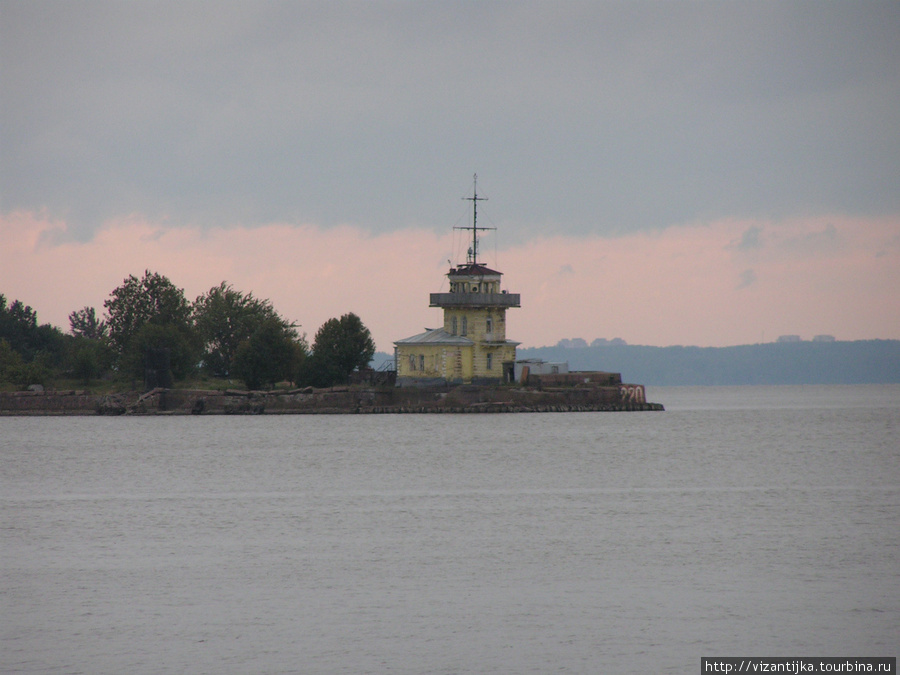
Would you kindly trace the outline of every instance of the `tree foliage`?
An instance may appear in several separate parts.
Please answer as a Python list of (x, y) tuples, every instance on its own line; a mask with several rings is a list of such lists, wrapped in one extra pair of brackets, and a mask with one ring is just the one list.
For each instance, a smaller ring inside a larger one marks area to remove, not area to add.
[(242, 342), (236, 350), (233, 365), (234, 373), (243, 380), (249, 389), (257, 389), (265, 385), (271, 386), (280, 381), (286, 380), (291, 381), (295, 379), (299, 367), (306, 355), (305, 345), (297, 339), (295, 331), (287, 330), (279, 318), (269, 318), (262, 322), (248, 339)]
[(0, 382), (12, 382), (19, 384), (20, 377), (24, 366), (24, 362), (19, 352), (13, 349), (9, 342), (4, 338), (0, 338)]
[(249, 340), (259, 328), (268, 322), (278, 325), (286, 338), (293, 341), (299, 339), (295, 326), (280, 317), (269, 300), (255, 298), (251, 293), (243, 294), (224, 281), (196, 299), (193, 306), (193, 318), (195, 327), (203, 346), (203, 368), (214, 376), (227, 377), (232, 374), (234, 360), (240, 345)]
[(32, 350), (36, 339), (37, 323), (36, 311), (17, 300), (7, 307), (7, 301), (4, 295), (0, 294), (0, 338), (5, 339), (11, 348), (21, 355)]
[[(109, 343), (116, 354), (120, 369), (135, 376), (144, 376), (146, 349), (169, 349), (172, 353), (173, 373), (177, 367), (180, 373), (190, 372), (196, 362), (197, 344), (191, 322), (191, 305), (185, 298), (183, 290), (178, 288), (166, 277), (148, 270), (140, 280), (132, 274), (118, 287), (104, 303)], [(144, 330), (146, 326), (154, 326), (158, 328)]]
[[(17, 299), (8, 307), (6, 297), (0, 293), (0, 338), (6, 342), (10, 350), (17, 353), (23, 365), (17, 372), (22, 373), (21, 379), (28, 379), (28, 372), (34, 372), (32, 383), (41, 382), (47, 378), (47, 373), (52, 367), (62, 365), (65, 351), (65, 337), (59, 329), (48, 324), (38, 325), (37, 312)], [(26, 366), (35, 364), (30, 370)]]
[(201, 363), (211, 376), (241, 378), (250, 389), (271, 386), (284, 380), (324, 387), (346, 381), (353, 371), (367, 367), (376, 349), (370, 333), (356, 314), (351, 313), (325, 322), (316, 334), (312, 352), (297, 327), (278, 315), (271, 302), (239, 291), (223, 281), (189, 304), (182, 291), (164, 276), (147, 270), (141, 278), (129, 275), (104, 303), (105, 313), (102, 321), (92, 307), (86, 306), (69, 314), (70, 333), (66, 334), (51, 325), (39, 325), (35, 310), (18, 300), (9, 305), (5, 296), (0, 294), (0, 382), (20, 386), (73, 378), (87, 384), (112, 372), (122, 380), (142, 378), (147, 386), (170, 386), (174, 381), (186, 379)]
[(104, 341), (99, 339), (92, 339), (81, 336), (75, 336), (70, 339), (67, 358), (68, 369), (73, 377), (86, 386), (91, 380), (100, 378), (110, 367), (112, 362), (112, 354)]
[[(143, 378), (149, 386), (167, 386), (170, 381), (186, 379), (196, 368), (198, 353), (195, 336), (181, 327), (172, 324), (164, 325), (148, 323), (139, 329), (123, 359), (124, 371)], [(160, 354), (165, 354), (166, 367), (161, 366), (158, 360)], [(156, 371), (162, 369), (167, 372), (151, 374), (147, 371)]]
[(316, 333), (312, 349), (312, 357), (305, 371), (306, 379), (316, 386), (328, 386), (341, 382), (346, 382), (352, 372), (367, 367), (375, 353), (375, 344), (368, 329), (357, 315), (349, 312), (338, 319), (332, 318), (325, 322)]
[(166, 277), (148, 270), (141, 280), (130, 274), (119, 287), (112, 291), (110, 298), (104, 302), (107, 316), (105, 321), (112, 346), (120, 354), (126, 351), (136, 334), (145, 324), (170, 325), (185, 329), (190, 328), (191, 306), (185, 298), (183, 290), (178, 288)]
[(69, 313), (70, 331), (73, 336), (86, 338), (92, 340), (100, 340), (105, 339), (107, 332), (107, 328), (105, 322), (97, 318), (95, 308), (87, 306), (79, 310)]

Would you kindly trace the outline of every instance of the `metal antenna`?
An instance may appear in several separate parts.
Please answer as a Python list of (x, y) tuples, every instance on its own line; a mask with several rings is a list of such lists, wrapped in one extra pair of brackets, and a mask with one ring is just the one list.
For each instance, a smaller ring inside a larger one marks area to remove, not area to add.
[(473, 202), (473, 223), (471, 228), (465, 227), (457, 227), (453, 229), (471, 229), (472, 233), (472, 246), (469, 248), (467, 256), (467, 263), (472, 264), (478, 264), (478, 244), (477, 231), (494, 230), (497, 228), (477, 227), (477, 201), (487, 201), (487, 198), (477, 196), (477, 174), (473, 174), (473, 197), (461, 198)]

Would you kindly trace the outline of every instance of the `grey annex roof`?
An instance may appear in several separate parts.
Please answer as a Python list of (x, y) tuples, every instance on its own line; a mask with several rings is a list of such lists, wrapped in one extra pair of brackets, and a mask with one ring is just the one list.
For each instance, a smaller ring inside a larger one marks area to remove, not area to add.
[(407, 338), (395, 341), (394, 345), (411, 344), (447, 344), (463, 346), (468, 345), (472, 345), (475, 343), (468, 338), (448, 333), (441, 328), (436, 329), (428, 329), (424, 332)]

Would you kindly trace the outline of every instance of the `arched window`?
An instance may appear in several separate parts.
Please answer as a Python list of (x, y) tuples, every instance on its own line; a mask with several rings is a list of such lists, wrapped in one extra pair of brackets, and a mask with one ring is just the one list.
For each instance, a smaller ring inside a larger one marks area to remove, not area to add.
[(453, 335), (457, 335), (458, 327), (457, 317), (453, 316), (451, 319), (451, 334)]
[(462, 320), (461, 335), (466, 337), (467, 333), (467, 317), (463, 315)]
[(492, 318), (487, 316), (486, 320), (486, 324), (485, 329), (486, 333), (491, 334), (493, 331), (493, 325)]

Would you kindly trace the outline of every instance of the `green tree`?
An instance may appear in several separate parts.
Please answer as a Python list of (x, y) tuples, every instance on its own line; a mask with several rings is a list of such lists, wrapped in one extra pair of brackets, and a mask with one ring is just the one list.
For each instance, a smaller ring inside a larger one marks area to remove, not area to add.
[[(7, 307), (6, 297), (0, 293), (0, 339), (5, 340), (9, 347), (20, 356), (24, 366), (17, 370), (21, 375), (20, 379), (28, 379), (30, 373), (34, 373), (33, 383), (47, 381), (53, 368), (62, 364), (66, 343), (65, 337), (59, 329), (49, 324), (39, 325), (36, 312), (32, 308), (17, 300)], [(26, 367), (36, 361), (33, 368)]]
[(86, 385), (93, 379), (99, 378), (108, 369), (110, 362), (108, 347), (101, 341), (78, 336), (72, 339), (69, 349), (68, 368), (72, 375), (82, 383)]
[(99, 319), (94, 308), (86, 306), (69, 314), (70, 333), (66, 352), (65, 369), (67, 373), (86, 385), (93, 379), (98, 379), (112, 367), (113, 355), (107, 339), (107, 328), (105, 322)]
[(309, 366), (305, 370), (306, 379), (317, 386), (326, 386), (347, 381), (352, 372), (367, 367), (375, 353), (375, 345), (370, 333), (357, 315), (349, 312), (338, 319), (332, 318), (325, 322), (316, 333), (312, 349), (313, 354)]
[[(125, 279), (122, 285), (113, 291), (110, 298), (104, 302), (109, 343), (115, 354), (120, 369), (135, 376), (144, 376), (147, 349), (169, 349), (172, 354), (172, 370), (177, 378), (183, 377), (191, 371), (196, 364), (199, 351), (191, 323), (191, 305), (185, 298), (183, 290), (178, 288), (165, 276), (146, 271), (142, 280), (132, 275)], [(158, 328), (144, 330), (146, 326), (154, 326)]]
[(193, 306), (193, 317), (195, 328), (203, 345), (203, 354), (202, 358), (204, 369), (215, 376), (227, 377), (232, 374), (234, 360), (240, 345), (248, 340), (264, 324), (270, 321), (279, 324), (287, 339), (298, 340), (296, 327), (280, 317), (269, 300), (257, 299), (252, 294), (243, 294), (224, 281), (196, 299)]
[(105, 338), (107, 333), (106, 324), (96, 316), (95, 308), (87, 306), (79, 310), (69, 313), (70, 333), (75, 336), (95, 340), (100, 340)]
[(37, 334), (38, 328), (36, 312), (29, 306), (24, 305), (21, 301), (15, 300), (9, 307), (5, 296), (0, 293), (0, 338), (6, 340), (10, 347), (26, 360), (33, 358), (38, 339)]
[(6, 338), (0, 338), (0, 382), (16, 382), (19, 374), (23, 366), (23, 361), (21, 355), (15, 350), (12, 347)]
[(243, 341), (237, 348), (233, 362), (233, 373), (244, 381), (248, 389), (257, 389), (265, 385), (272, 385), (283, 380), (294, 380), (298, 369), (306, 354), (305, 344), (296, 338), (296, 333), (286, 329), (282, 321), (277, 318), (268, 318), (260, 325), (247, 340)]
[(173, 380), (183, 380), (196, 370), (198, 349), (195, 336), (181, 327), (172, 324), (162, 325), (147, 322), (134, 336), (131, 347), (126, 353), (123, 363), (127, 372), (143, 377), (148, 386), (170, 386)]

